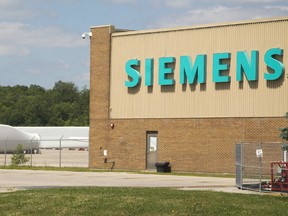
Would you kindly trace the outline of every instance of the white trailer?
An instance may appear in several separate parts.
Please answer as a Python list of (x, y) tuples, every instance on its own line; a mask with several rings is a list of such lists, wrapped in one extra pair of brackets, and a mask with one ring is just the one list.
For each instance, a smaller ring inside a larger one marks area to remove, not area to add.
[(6, 125), (0, 124), (0, 153), (13, 153), (16, 149), (18, 145), (22, 145), (24, 151), (28, 151), (32, 150), (32, 151), (36, 150), (38, 151), (39, 150), (40, 142), (41, 139), (38, 133), (32, 133), (24, 132), (14, 127)]

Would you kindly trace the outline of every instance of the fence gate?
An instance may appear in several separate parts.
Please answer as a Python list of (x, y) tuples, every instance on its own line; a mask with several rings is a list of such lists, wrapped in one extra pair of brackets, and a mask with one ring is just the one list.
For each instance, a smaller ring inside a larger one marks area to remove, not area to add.
[[(284, 161), (283, 153), (286, 148), (287, 144), (281, 143), (240, 143), (235, 145), (235, 167), (236, 177), (235, 181), (236, 185), (239, 189), (243, 189), (259, 191), (271, 191), (271, 183), (273, 179), (271, 181), (271, 176), (276, 173), (274, 176), (277, 176), (277, 170), (275, 172), (271, 167), (272, 163)], [(288, 176), (287, 179), (288, 182)]]

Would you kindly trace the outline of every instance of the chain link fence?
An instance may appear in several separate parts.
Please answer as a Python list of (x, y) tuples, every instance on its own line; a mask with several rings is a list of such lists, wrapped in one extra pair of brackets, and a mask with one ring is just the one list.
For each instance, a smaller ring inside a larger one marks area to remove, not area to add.
[(259, 191), (269, 191), (273, 190), (273, 185), (278, 182), (282, 182), (281, 185), (283, 185), (287, 180), (287, 190), (285, 185), (282, 191), (288, 192), (288, 176), (284, 178), (280, 176), (287, 171), (286, 164), (282, 161), (286, 161), (286, 151), (288, 144), (282, 143), (241, 143), (236, 145), (236, 185), (239, 189), (243, 189)]
[(89, 159), (89, 140), (85, 139), (65, 139), (62, 137), (58, 139), (34, 140), (14, 140), (8, 139), (4, 140), (0, 140), (0, 166), (7, 166), (11, 165), (11, 159), (13, 155), (16, 151), (18, 145), (21, 145), (24, 151), (26, 157), (29, 157), (29, 161), (23, 165), (33, 166), (62, 167), (88, 167)]

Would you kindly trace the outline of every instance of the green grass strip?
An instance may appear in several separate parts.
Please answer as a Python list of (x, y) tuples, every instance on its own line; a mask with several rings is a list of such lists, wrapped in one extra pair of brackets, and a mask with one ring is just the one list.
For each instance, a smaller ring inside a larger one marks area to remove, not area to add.
[(5, 193), (0, 193), (0, 207), (1, 211), (0, 215), (38, 215), (99, 215), (103, 216), (108, 215), (150, 215), (229, 215), (251, 215), (255, 216), (260, 215), (287, 215), (287, 210), (288, 196), (252, 195), (227, 193), (207, 191), (184, 191), (167, 188), (122, 188), (100, 187), (67, 187), (61, 188), (38, 189)]

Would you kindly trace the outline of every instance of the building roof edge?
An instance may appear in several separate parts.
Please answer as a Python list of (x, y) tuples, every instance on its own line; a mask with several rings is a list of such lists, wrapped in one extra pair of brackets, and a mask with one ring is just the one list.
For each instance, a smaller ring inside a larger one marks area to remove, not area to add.
[(152, 29), (144, 30), (130, 30), (122, 32), (117, 32), (117, 31), (112, 34), (112, 36), (126, 36), (131, 35), (146, 34), (157, 33), (170, 32), (177, 31), (192, 30), (210, 28), (224, 27), (229, 26), (242, 25), (255, 24), (262, 23), (288, 21), (288, 16), (284, 16), (286, 17), (279, 17), (260, 19), (249, 20), (230, 22), (215, 23), (196, 25), (190, 26), (186, 26), (171, 28)]

